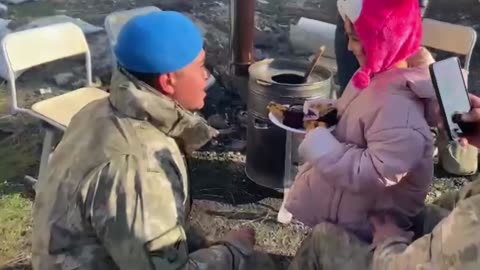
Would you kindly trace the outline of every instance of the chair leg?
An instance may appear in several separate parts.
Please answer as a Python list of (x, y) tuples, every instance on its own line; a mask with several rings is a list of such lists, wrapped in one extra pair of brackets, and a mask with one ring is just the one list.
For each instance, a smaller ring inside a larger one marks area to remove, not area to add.
[(54, 134), (54, 129), (51, 127), (45, 127), (45, 135), (43, 143), (39, 170), (38, 181), (42, 181), (45, 177), (47, 167), (51, 151)]
[(36, 185), (38, 181), (37, 179), (31, 176), (27, 175), (24, 178), (24, 182), (28, 187), (34, 189), (32, 190), (36, 190)]

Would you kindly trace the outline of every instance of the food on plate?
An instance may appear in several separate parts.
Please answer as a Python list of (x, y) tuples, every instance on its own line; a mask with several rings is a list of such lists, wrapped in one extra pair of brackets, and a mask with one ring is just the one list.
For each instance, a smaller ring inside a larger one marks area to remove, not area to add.
[(308, 109), (307, 115), (305, 114), (303, 109), (303, 105), (294, 104), (290, 106), (286, 105), (279, 104), (274, 102), (270, 102), (267, 108), (274, 116), (281, 120), (283, 124), (292, 128), (310, 130), (319, 127), (329, 127), (335, 125), (337, 122), (337, 111), (332, 104), (317, 104)]
[(283, 119), (284, 115), (284, 113), (288, 110), (288, 106), (282, 105), (274, 102), (270, 102), (267, 107), (267, 108), (275, 117), (279, 119)]
[(283, 124), (290, 127), (294, 128), (299, 129), (303, 128), (303, 117), (304, 119), (303, 106), (301, 105), (292, 105), (284, 112), (283, 119)]
[(331, 104), (317, 104), (309, 108), (307, 114), (305, 114), (304, 119), (305, 122), (311, 121), (324, 123), (326, 127), (329, 127), (337, 124), (338, 120), (337, 115), (337, 109)]
[(324, 127), (324, 128), (328, 127), (326, 123), (321, 121), (309, 120), (305, 120), (304, 123), (304, 127), (306, 131), (308, 131), (314, 129), (318, 127)]

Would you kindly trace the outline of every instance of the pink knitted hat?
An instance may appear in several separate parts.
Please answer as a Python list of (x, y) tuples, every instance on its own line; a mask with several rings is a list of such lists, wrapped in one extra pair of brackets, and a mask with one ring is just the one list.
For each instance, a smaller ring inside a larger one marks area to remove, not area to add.
[(376, 74), (389, 69), (398, 62), (407, 58), (417, 52), (420, 48), (422, 33), (422, 25), (420, 8), (417, 0), (337, 0), (338, 11), (344, 20), (348, 18), (351, 21), (362, 46), (366, 57), (366, 62), (354, 75), (352, 79), (355, 87), (362, 89), (366, 88), (369, 84), (372, 77)]

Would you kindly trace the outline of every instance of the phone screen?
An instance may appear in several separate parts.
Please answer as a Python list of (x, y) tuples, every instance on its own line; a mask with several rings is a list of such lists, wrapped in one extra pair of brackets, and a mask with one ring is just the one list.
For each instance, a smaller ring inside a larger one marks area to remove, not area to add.
[(471, 105), (469, 100), (468, 93), (458, 59), (459, 58), (453, 57), (432, 64), (432, 68), (434, 83), (436, 87), (437, 95), (439, 102), (442, 107), (443, 114), (445, 124), (447, 125), (451, 134), (450, 135), (451, 139), (453, 139), (462, 133), (458, 125), (453, 122), (453, 115), (470, 111)]

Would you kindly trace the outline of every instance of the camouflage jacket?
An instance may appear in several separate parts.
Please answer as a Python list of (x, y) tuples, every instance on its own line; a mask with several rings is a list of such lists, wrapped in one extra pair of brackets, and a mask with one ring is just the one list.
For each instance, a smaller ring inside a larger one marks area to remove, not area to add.
[(432, 233), (426, 235), (409, 244), (409, 241), (400, 237), (389, 239), (376, 248), (373, 259), (373, 270), (408, 270), (412, 269), (433, 270), (476, 270), (480, 268), (480, 180), (477, 180), (459, 192), (460, 200), (451, 213), (445, 218), (433, 229)]
[(209, 141), (215, 130), (209, 127), (204, 120), (183, 109), (176, 103), (125, 72), (117, 70), (113, 76), (110, 97), (89, 104), (74, 117), (50, 160), (46, 180), (38, 183), (34, 211), (32, 259), (34, 270), (55, 270), (172, 269), (242, 269), (245, 263), (244, 258), (251, 251), (237, 243), (222, 243), (189, 254), (186, 246), (185, 209), (188, 192), (187, 170), (181, 150), (191, 151), (200, 147)]

